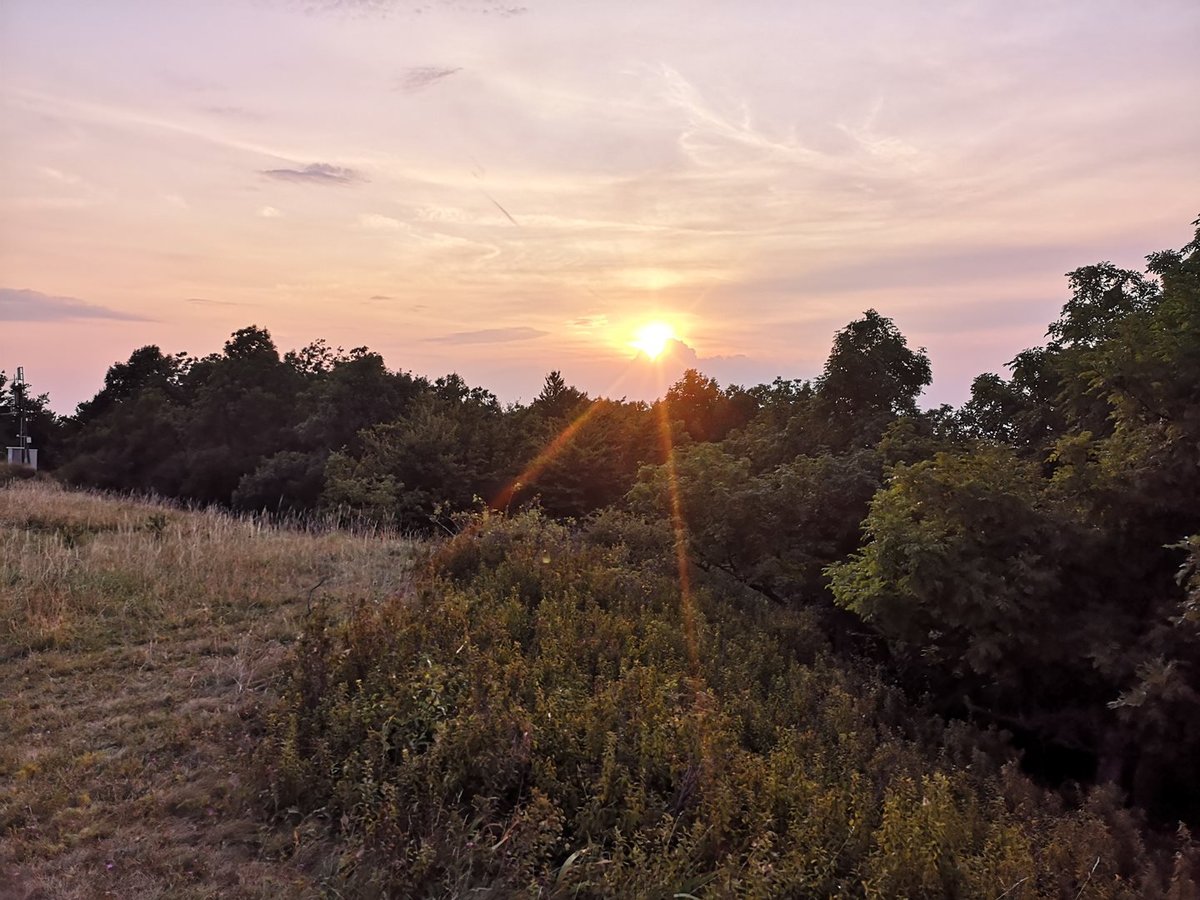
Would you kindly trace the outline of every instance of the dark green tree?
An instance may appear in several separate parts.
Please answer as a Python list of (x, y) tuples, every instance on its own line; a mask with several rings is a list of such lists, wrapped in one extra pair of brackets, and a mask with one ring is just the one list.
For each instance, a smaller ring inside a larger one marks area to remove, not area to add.
[(591, 401), (585, 413), (565, 423), (564, 427), (547, 436), (526, 463), (527, 479), (514, 496), (516, 504), (535, 495), (545, 511), (555, 516), (579, 518), (618, 502), (632, 486), (642, 464), (661, 461), (662, 455), (657, 423), (651, 410), (645, 403), (627, 403), (604, 399)]
[(407, 529), (428, 530), (442, 520), (442, 514), (472, 507), (476, 501), (496, 496), (516, 472), (511, 454), (512, 438), (502, 409), (492, 392), (470, 386), (456, 373), (435, 380), (431, 390), (408, 405), (403, 414), (393, 421), (372, 426), (359, 433), (360, 452), (340, 451), (330, 456), (321, 504), (328, 508), (341, 508), (395, 521)]
[(1008, 365), (1012, 375), (1008, 381), (991, 372), (976, 377), (971, 388), (971, 398), (960, 412), (960, 422), (967, 433), (976, 438), (1007, 443), (1015, 447), (1024, 455), (1043, 458), (1058, 437), (1065, 433), (1068, 427), (1067, 417), (1059, 402), (1064, 386), (1060, 370), (1061, 354), (1056, 349), (1034, 348), (1019, 353)]
[(916, 399), (932, 379), (928, 356), (923, 349), (916, 351), (909, 350), (905, 339), (891, 320), (870, 309), (865, 312), (863, 318), (850, 323), (835, 336), (833, 347), (816, 386), (822, 399), (835, 414), (848, 417), (873, 418), (882, 415), (910, 414), (916, 412)]
[(554, 370), (546, 376), (542, 389), (531, 405), (531, 410), (544, 419), (562, 421), (572, 419), (581, 412), (588, 402), (588, 397), (585, 393), (567, 384), (560, 371)]
[(718, 382), (694, 369), (688, 369), (666, 392), (661, 402), (666, 407), (668, 419), (682, 423), (683, 430), (694, 442), (722, 441), (732, 430), (747, 423), (757, 406), (753, 398), (740, 388), (722, 390)]
[(304, 414), (297, 428), (297, 437), (304, 447), (314, 452), (345, 448), (355, 453), (360, 447), (358, 433), (365, 428), (397, 419), (421, 396), (430, 390), (429, 382), (405, 372), (389, 372), (380, 354), (359, 349), (344, 357), (335, 359), (314, 378), (298, 401)]
[(763, 472), (757, 472), (749, 459), (731, 454), (718, 444), (698, 444), (677, 452), (673, 486), (668, 468), (661, 466), (645, 470), (641, 481), (629, 494), (633, 509), (655, 518), (670, 514), (672, 489), (680, 491), (689, 548), (701, 568), (722, 572), (774, 601), (785, 604), (827, 603), (825, 567), (851, 552), (858, 545), (859, 527), (881, 478), (877, 456), (867, 450), (841, 456), (801, 456)]
[(73, 424), (76, 429), (83, 427), (96, 418), (110, 411), (120, 404), (132, 400), (145, 390), (159, 390), (169, 397), (179, 398), (182, 383), (191, 362), (183, 352), (168, 357), (155, 345), (148, 345), (134, 351), (126, 362), (113, 364), (107, 371), (103, 388), (93, 399), (79, 403)]
[(850, 559), (829, 569), (837, 602), (878, 626), (900, 649), (963, 679), (971, 677), (1021, 693), (1034, 687), (1025, 680), (1062, 655), (1061, 636), (1071, 618), (1059, 596), (1064, 589), (1065, 562), (1084, 539), (1084, 527), (1071, 521), (1050, 496), (1037, 466), (1021, 461), (1006, 447), (983, 445), (967, 452), (939, 454), (933, 459), (894, 469), (887, 486), (873, 498), (865, 525), (867, 544)]
[(280, 450), (296, 448), (295, 429), (299, 420), (298, 398), (303, 386), (302, 376), (282, 360), (268, 331), (251, 325), (234, 333), (225, 345), (223, 354), (195, 362), (189, 375), (184, 434), (186, 445), (186, 473), (179, 490), (184, 497), (201, 502), (229, 503), (242, 477), (255, 469), (263, 458)]

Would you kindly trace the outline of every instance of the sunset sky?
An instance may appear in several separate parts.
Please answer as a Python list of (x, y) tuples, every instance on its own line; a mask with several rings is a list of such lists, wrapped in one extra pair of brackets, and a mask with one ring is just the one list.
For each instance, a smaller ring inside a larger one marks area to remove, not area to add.
[(644, 395), (648, 378), (629, 343), (648, 319), (669, 322), (677, 336), (672, 366), (693, 365), (728, 384), (818, 375), (835, 330), (873, 306), (932, 356), (935, 381), (924, 402), (962, 402), (972, 379), (1038, 342), (1065, 299), (1067, 270), (1103, 259), (1138, 268), (1146, 252), (1186, 244), (1200, 207), (1200, 4), (1193, 0), (1005, 0), (969, 2), (678, 2), (291, 0), (204, 2), (0, 0), (0, 369), (19, 366), (61, 413), (97, 391), (107, 367), (144, 343), (204, 355), (245, 324), (268, 327), (283, 350), (317, 339), (381, 351), (390, 365), (433, 377), (453, 370), (511, 400), (533, 398), (551, 367), (591, 394)]

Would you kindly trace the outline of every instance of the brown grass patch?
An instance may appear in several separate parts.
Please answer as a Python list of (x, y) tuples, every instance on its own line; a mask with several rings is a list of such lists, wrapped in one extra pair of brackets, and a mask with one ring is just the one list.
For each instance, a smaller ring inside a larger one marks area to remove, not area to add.
[(294, 853), (295, 838), (261, 826), (256, 797), (245, 783), (246, 757), (254, 750), (260, 714), (280, 683), (282, 662), (310, 602), (377, 601), (407, 589), (413, 544), (390, 536), (288, 531), (214, 512), (187, 512), (154, 503), (69, 492), (43, 481), (13, 482), (0, 490), (0, 896), (72, 898), (97, 897), (316, 897), (324, 874)]

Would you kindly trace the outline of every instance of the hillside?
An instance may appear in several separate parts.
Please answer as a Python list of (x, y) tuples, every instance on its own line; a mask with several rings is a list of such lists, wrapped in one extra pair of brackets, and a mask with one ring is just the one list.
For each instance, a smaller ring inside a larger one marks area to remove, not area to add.
[(508, 896), (575, 897), (1196, 897), (1197, 848), (1186, 835), (1151, 830), (1109, 790), (1051, 792), (1021, 776), (1002, 734), (945, 723), (881, 680), (873, 665), (833, 652), (811, 611), (774, 607), (750, 591), (682, 569), (667, 527), (613, 512), (580, 527), (555, 524), (534, 513), (460, 520), (458, 537), (425, 547), (376, 534), (311, 533), (27, 483), (0, 490), (0, 728), (2, 868), (25, 897)]
[(265, 529), (246, 519), (64, 491), (42, 481), (0, 488), (0, 851), (0, 895), (20, 897), (316, 897), (315, 879), (294, 856), (292, 834), (265, 826), (249, 774), (264, 703), (275, 694), (310, 598), (383, 597), (400, 590), (407, 580), (409, 548), (404, 542), (338, 533), (320, 535)]

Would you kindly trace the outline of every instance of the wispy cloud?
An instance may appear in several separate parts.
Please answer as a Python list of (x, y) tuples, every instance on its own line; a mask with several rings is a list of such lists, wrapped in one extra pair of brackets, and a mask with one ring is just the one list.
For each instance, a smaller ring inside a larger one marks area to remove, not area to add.
[(0, 288), (0, 321), (61, 321), (83, 319), (103, 319), (133, 321), (143, 320), (142, 318), (75, 298), (48, 295), (35, 290)]
[(188, 136), (212, 145), (259, 155), (266, 155), (282, 158), (293, 157), (299, 153), (288, 147), (270, 146), (239, 138), (219, 128), (206, 127), (186, 120), (145, 111), (136, 107), (128, 107), (21, 88), (6, 86), (6, 93), (11, 100), (25, 109), (41, 113), (51, 111), (59, 115), (110, 125), (134, 128), (144, 128)]
[(526, 326), (486, 329), (453, 333), (445, 336), (430, 338), (429, 342), (449, 344), (502, 343), (529, 340), (547, 335), (548, 331)]
[(186, 303), (201, 305), (224, 306), (238, 306), (243, 305), (232, 301), (218, 300), (209, 298), (197, 297), (185, 298)]
[[(347, 301), (345, 327), (378, 330), (397, 358), (431, 371), (470, 364), (472, 377), (499, 391), (526, 391), (513, 373), (526, 364), (535, 390), (547, 349), (561, 367), (587, 366), (607, 348), (617, 360), (579, 387), (595, 391), (630, 361), (618, 335), (652, 313), (676, 323), (698, 353), (678, 360), (741, 381), (753, 363), (807, 376), (818, 372), (834, 331), (871, 306), (894, 318), (913, 344), (929, 345), (939, 381), (951, 370), (966, 390), (973, 368), (996, 370), (1016, 349), (1037, 343), (1056, 310), (1064, 271), (1102, 257), (1136, 267), (1143, 252), (1186, 242), (1194, 204), (1183, 195), (1200, 138), (1200, 117), (1185, 117), (1200, 3), (1172, 0), (1095, 13), (1088, 4), (956, 3), (950, 12), (903, 4), (771, 4), (753, 14), (719, 4), (554, 4), (532, 0), (261, 0), (244, 4), (147, 5), (114, 61), (98, 22), (120, 31), (120, 16), (23, 15), (14, 23), (22, 46), (71, 46), (78, 65), (64, 69), (53, 54), (19, 54), (0, 88), (0, 114), (22, 138), (13, 148), (14, 185), (2, 198), (6, 251), (26, 274), (0, 281), (71, 291), (136, 314), (194, 324), (236, 310), (185, 302), (192, 293), (274, 310), (286, 301), (296, 329), (318, 330), (329, 296)], [(47, 357), (83, 367), (67, 340), (95, 349), (95, 317), (43, 328)], [(123, 90), (71, 74), (117, 66)], [(168, 189), (193, 203), (186, 215), (163, 205)], [(504, 3), (529, 5), (528, 15), (501, 19)], [(536, 321), (546, 336), (502, 327)], [(202, 80), (159, 78), (164, 65)]]
[(604, 314), (593, 314), (573, 319), (570, 324), (578, 328), (587, 329), (594, 329), (606, 326), (608, 323), (608, 317)]
[(363, 228), (373, 230), (395, 231), (403, 228), (403, 224), (400, 220), (387, 216), (374, 213), (362, 214), (358, 216), (358, 225)]
[(200, 111), (215, 116), (228, 119), (247, 122), (261, 122), (265, 117), (260, 113), (240, 106), (230, 105), (210, 105), (200, 107)]
[(46, 166), (38, 166), (39, 173), (51, 180), (66, 185), (76, 185), (81, 183), (82, 179), (80, 176), (64, 172), (55, 168)]
[(397, 82), (397, 89), (406, 94), (415, 93), (461, 71), (461, 67), (430, 66), (408, 67)]
[(425, 2), (417, 3), (410, 0), (290, 0), (309, 14), (338, 14), (351, 17), (374, 16), (435, 14), (439, 12), (462, 14), (473, 14), (506, 18), (522, 15), (527, 12), (529, 7), (491, 0), (441, 0), (434, 3)]
[(325, 163), (315, 163), (299, 168), (283, 168), (262, 170), (260, 174), (273, 179), (297, 183), (346, 185), (368, 180), (361, 173), (351, 168)]

